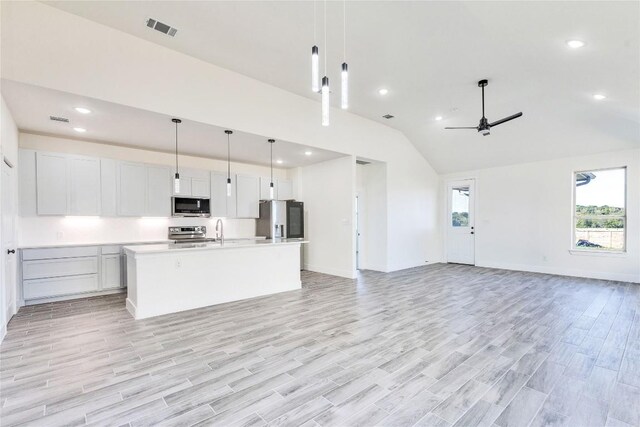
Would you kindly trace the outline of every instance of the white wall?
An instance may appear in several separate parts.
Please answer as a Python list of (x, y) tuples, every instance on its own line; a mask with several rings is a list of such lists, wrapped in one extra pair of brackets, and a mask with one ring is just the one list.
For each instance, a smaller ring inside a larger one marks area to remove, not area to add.
[[(443, 181), (458, 178), (476, 178), (476, 265), (481, 266), (636, 282), (640, 282), (640, 150), (630, 150), (507, 166), (445, 176)], [(627, 252), (621, 255), (607, 254), (573, 254), (568, 251), (572, 247), (573, 171), (615, 167), (627, 166)], [(445, 198), (442, 206), (446, 207)]]
[[(4, 182), (0, 173), (0, 190), (5, 186), (11, 186), (11, 192), (14, 196), (13, 205), (14, 212), (17, 212), (17, 172), (18, 130), (10, 111), (5, 102), (4, 98), (0, 98), (0, 161), (4, 161), (13, 166), (13, 182)], [(17, 277), (15, 269), (17, 264), (15, 261), (15, 255), (9, 255), (2, 249), (0, 256), (0, 291), (1, 295), (0, 299), (2, 306), (0, 310), (0, 340), (5, 337), (7, 321), (16, 313), (16, 299), (17, 291), (15, 279)], [(14, 261), (9, 267), (14, 271), (5, 271), (5, 258), (8, 256), (14, 257)], [(2, 235), (4, 226), (0, 226), (0, 248), (4, 249), (1, 243), (7, 240), (7, 236)], [(0, 198), (0, 216), (8, 208), (2, 205), (2, 198)], [(14, 233), (13, 240), (15, 243), (15, 235)], [(8, 282), (7, 277), (11, 278)]]
[(367, 165), (356, 164), (356, 189), (358, 196), (359, 212), (358, 210), (360, 241), (359, 251), (360, 259), (359, 269), (382, 271), (388, 271), (387, 262), (387, 216), (386, 163), (373, 162)]
[(376, 160), (387, 163), (387, 269), (393, 270), (415, 266), (441, 259), (441, 244), (437, 208), (438, 176), (429, 164), (401, 132), (378, 123), (335, 108), (331, 112), (331, 127), (320, 126), (320, 102), (296, 95), (247, 77), (36, 2), (2, 2), (2, 74), (4, 78), (55, 89), (220, 126)]
[[(97, 243), (166, 240), (168, 227), (172, 225), (206, 225), (209, 237), (213, 237), (216, 218), (155, 218), (61, 217), (35, 216), (35, 212), (21, 212), (18, 241), (20, 246), (65, 244), (74, 243)], [(146, 150), (129, 148), (113, 145), (24, 133), (20, 133), (20, 149), (27, 149), (60, 152), (157, 164), (174, 165), (175, 158), (171, 154)], [(223, 218), (226, 237), (248, 237), (255, 236), (255, 219), (229, 219)], [(180, 156), (180, 167), (226, 171), (227, 165), (225, 161), (189, 156)], [(269, 177), (270, 171), (268, 167), (232, 162), (231, 166), (232, 174), (237, 172)], [(287, 178), (287, 170), (274, 167), (274, 177), (279, 178)]]
[(305, 248), (305, 269), (350, 278), (355, 278), (355, 232), (354, 215), (355, 193), (355, 159), (350, 156), (341, 158), (299, 168), (298, 182), (300, 198), (305, 202), (305, 238), (311, 242)]

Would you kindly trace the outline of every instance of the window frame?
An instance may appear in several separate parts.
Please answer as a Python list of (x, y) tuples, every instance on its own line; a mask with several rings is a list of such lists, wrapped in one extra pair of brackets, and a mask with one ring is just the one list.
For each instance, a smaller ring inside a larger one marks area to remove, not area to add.
[[(570, 253), (619, 256), (627, 253), (627, 233), (628, 225), (627, 221), (628, 183), (628, 169), (627, 165), (610, 167), (575, 170), (572, 173), (572, 208)], [(583, 219), (596, 219), (615, 218), (622, 219), (623, 223), (623, 245), (622, 249), (618, 249), (588, 248), (580, 248), (576, 247), (576, 226), (578, 218), (576, 211), (576, 192), (577, 188), (576, 183), (576, 175), (580, 173), (592, 172), (594, 173), (618, 169), (624, 169), (624, 215), (611, 216), (597, 215), (582, 216)]]

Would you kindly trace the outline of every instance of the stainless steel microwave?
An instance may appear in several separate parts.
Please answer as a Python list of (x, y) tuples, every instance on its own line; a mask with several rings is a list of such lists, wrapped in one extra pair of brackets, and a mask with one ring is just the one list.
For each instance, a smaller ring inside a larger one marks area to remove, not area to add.
[(210, 199), (206, 198), (178, 197), (172, 197), (172, 217), (211, 217), (210, 204)]

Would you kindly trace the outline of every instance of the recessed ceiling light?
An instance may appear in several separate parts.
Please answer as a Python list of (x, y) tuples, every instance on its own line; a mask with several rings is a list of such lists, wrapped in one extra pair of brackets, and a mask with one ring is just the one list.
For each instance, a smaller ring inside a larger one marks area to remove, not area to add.
[(435, 119), (437, 121), (439, 121), (443, 119), (443, 117), (441, 116), (436, 116)]
[(383, 96), (387, 94), (388, 94), (388, 89), (384, 88), (382, 88), (378, 90), (378, 93)]
[(86, 129), (84, 128), (78, 127), (74, 127), (73, 130), (77, 132), (82, 133), (86, 132)]
[(577, 49), (582, 47), (585, 46), (585, 42), (578, 40), (570, 40), (566, 42), (569, 47), (573, 49)]
[(283, 160), (279, 159), (275, 161), (277, 162), (275, 163), (282, 164), (283, 162)]
[(83, 114), (87, 114), (91, 113), (91, 110), (87, 108), (83, 107), (75, 107), (75, 110), (80, 113)]
[(603, 100), (607, 97), (605, 95), (601, 94), (594, 94), (593, 97), (594, 99), (599, 100)]
[(313, 153), (310, 151), (305, 151), (304, 155), (305, 154), (307, 156), (311, 156)]

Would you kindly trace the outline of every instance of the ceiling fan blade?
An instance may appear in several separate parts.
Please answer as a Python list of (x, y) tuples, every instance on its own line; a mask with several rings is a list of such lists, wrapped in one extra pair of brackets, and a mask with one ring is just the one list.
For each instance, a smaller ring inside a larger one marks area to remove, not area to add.
[(446, 127), (443, 129), (472, 129), (477, 130), (477, 127)]
[(514, 119), (522, 116), (523, 115), (522, 111), (511, 116), (501, 119), (489, 124), (490, 127), (493, 127), (503, 123)]

